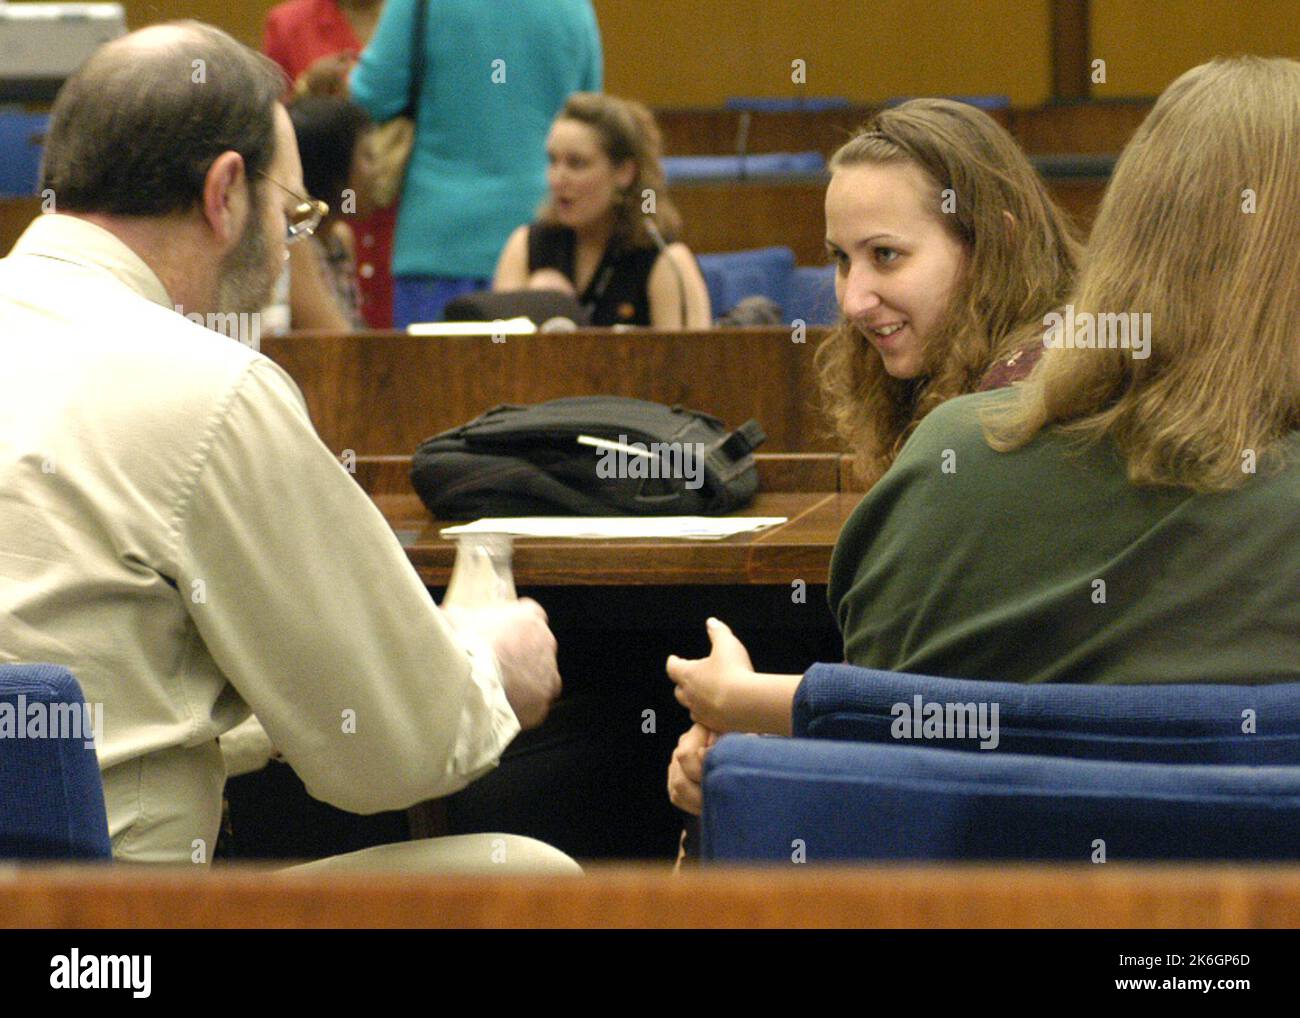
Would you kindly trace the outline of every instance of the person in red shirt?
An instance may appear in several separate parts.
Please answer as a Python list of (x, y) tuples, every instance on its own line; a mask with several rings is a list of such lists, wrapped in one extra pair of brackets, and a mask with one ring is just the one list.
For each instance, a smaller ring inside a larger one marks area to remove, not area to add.
[[(347, 96), (346, 75), (371, 37), (382, 9), (382, 0), (288, 0), (271, 8), (265, 21), (263, 51), (282, 68), (295, 85), (295, 92)], [(391, 255), (396, 208), (375, 209), (361, 216), (352, 224), (357, 241), (357, 275), (361, 298), (361, 313), (370, 328), (392, 328), (392, 294)]]

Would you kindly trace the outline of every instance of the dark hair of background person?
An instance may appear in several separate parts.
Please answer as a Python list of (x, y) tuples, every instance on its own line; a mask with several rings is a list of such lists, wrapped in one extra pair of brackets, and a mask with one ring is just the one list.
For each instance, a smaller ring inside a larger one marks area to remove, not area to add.
[[(663, 238), (670, 243), (679, 237), (681, 226), (680, 214), (668, 198), (662, 161), (662, 136), (650, 110), (639, 102), (602, 93), (581, 92), (570, 95), (556, 120), (570, 120), (585, 124), (596, 133), (603, 151), (616, 168), (630, 159), (636, 164), (636, 174), (630, 186), (619, 191), (615, 199), (613, 240), (634, 247), (653, 248), (657, 243), (647, 225), (648, 213), (643, 212), (648, 192), (654, 193), (654, 220)], [(556, 222), (549, 194), (539, 210), (538, 221), (549, 223)]]
[(356, 145), (371, 123), (367, 114), (359, 105), (339, 97), (306, 95), (296, 100), (289, 108), (303, 169), (304, 184), (309, 195), (327, 202), (333, 210), (337, 210), (342, 200), (342, 192), (349, 184)]
[[(157, 48), (109, 44), (97, 51), (64, 85), (54, 103), (42, 166), (41, 189), (52, 189), (57, 210), (122, 215), (157, 216), (186, 211), (201, 200), (206, 174), (219, 154), (232, 150), (242, 155), (250, 185), (272, 162), (275, 144), (274, 105), (285, 92), (286, 80), (277, 66), (216, 28), (192, 21), (176, 21), (169, 24), (187, 31), (187, 37)], [(261, 188), (251, 188), (254, 207), (260, 205)]]

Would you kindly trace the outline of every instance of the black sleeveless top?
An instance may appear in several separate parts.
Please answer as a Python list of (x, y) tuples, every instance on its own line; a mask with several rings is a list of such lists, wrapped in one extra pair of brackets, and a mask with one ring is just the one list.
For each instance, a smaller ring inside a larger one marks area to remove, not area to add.
[[(608, 326), (618, 324), (651, 325), (648, 283), (651, 271), (660, 254), (658, 248), (616, 248), (611, 244), (606, 250), (585, 291), (577, 299), (591, 314), (591, 325)], [(556, 269), (574, 284), (576, 237), (574, 231), (567, 227), (532, 223), (528, 233), (528, 273), (547, 268)]]

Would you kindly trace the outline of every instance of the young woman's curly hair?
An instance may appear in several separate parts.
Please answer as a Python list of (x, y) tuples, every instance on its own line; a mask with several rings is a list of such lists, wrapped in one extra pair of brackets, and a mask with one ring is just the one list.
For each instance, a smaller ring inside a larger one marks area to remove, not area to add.
[(1012, 354), (1026, 327), (1060, 305), (1071, 284), (1079, 249), (1073, 227), (1049, 196), (1039, 176), (1010, 135), (984, 112), (963, 103), (940, 99), (916, 99), (879, 112), (831, 158), (831, 172), (862, 165), (912, 165), (924, 173), (929, 189), (925, 203), (965, 249), (964, 269), (942, 321), (926, 339), (921, 377), (897, 380), (885, 371), (882, 359), (855, 327), (843, 319), (816, 351), (816, 365), (825, 409), (864, 479), (870, 484), (890, 466), (908, 435), (926, 414), (947, 399), (974, 391), (990, 366)]

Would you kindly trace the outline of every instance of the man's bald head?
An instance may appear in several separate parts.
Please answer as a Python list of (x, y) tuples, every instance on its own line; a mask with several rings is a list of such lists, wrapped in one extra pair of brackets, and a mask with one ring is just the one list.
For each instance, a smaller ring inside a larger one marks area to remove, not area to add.
[(42, 171), (42, 188), (53, 189), (56, 210), (126, 216), (154, 216), (187, 211), (201, 202), (207, 170), (222, 152), (233, 151), (241, 155), (249, 179), (270, 167), (275, 150), (275, 105), (285, 88), (285, 78), (274, 64), (211, 26), (191, 21), (151, 26), (104, 45), (66, 82), (54, 104)]

